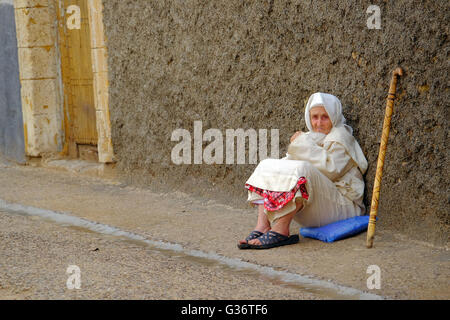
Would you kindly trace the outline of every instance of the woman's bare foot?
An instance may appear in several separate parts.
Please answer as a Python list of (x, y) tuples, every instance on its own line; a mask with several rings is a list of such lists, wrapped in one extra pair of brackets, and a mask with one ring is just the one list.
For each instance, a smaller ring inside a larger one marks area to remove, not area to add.
[[(259, 228), (257, 227), (253, 230), (261, 232), (261, 235), (265, 233), (270, 230), (270, 226), (265, 228)], [(253, 239), (247, 242), (247, 240), (243, 239), (244, 240), (239, 240), (239, 244), (252, 243), (250, 242), (255, 240), (257, 239)]]
[[(290, 236), (289, 227), (290, 229), (290, 224), (295, 214), (303, 207), (303, 204), (304, 203), (300, 202), (296, 204), (296, 209), (291, 212), (283, 216), (276, 221), (271, 229), (270, 228), (263, 232), (265, 232), (271, 230), (286, 236)], [(254, 239), (249, 241), (248, 240), (248, 244), (257, 245), (261, 245), (261, 243), (258, 239)]]
[[(272, 229), (270, 229), (270, 228), (265, 231), (262, 232), (265, 233), (270, 230), (270, 231), (274, 231), (283, 235), (288, 236), (289, 236), (289, 226), (287, 226), (287, 227), (283, 224), (278, 223), (274, 225)], [(258, 238), (257, 239), (253, 239), (249, 241), (248, 240), (248, 244), (257, 245), (261, 245), (261, 243)]]
[[(263, 234), (268, 231), (270, 230), (270, 223), (267, 218), (267, 216), (264, 211), (264, 207), (261, 203), (261, 205), (258, 205), (258, 218), (256, 226), (253, 230), (258, 231)], [(243, 244), (247, 243), (247, 240), (243, 239), (244, 240), (239, 240), (239, 244)]]

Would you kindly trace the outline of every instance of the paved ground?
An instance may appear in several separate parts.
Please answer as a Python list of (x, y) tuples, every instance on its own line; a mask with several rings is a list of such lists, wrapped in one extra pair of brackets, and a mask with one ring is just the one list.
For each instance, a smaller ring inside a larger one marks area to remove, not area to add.
[[(450, 299), (450, 254), (448, 249), (410, 240), (399, 234), (392, 234), (383, 230), (382, 225), (377, 230), (374, 249), (365, 249), (365, 232), (359, 236), (329, 244), (302, 238), (299, 244), (263, 251), (246, 251), (236, 249), (236, 241), (251, 230), (255, 221), (255, 211), (235, 209), (226, 205), (176, 192), (165, 194), (124, 184), (120, 179), (103, 179), (76, 174), (67, 171), (27, 166), (17, 166), (0, 162), (0, 198), (7, 202), (62, 212), (136, 233), (149, 239), (181, 244), (184, 248), (216, 253), (220, 255), (301, 275), (305, 275), (393, 299)], [(265, 281), (258, 276), (182, 258), (111, 237), (61, 226), (38, 218), (13, 215), (3, 210), (0, 215), (0, 299), (71, 299), (75, 298), (106, 299), (295, 299), (340, 298), (331, 294), (327, 296), (274, 282)], [(68, 290), (66, 286), (68, 275), (65, 270), (71, 264), (80, 266), (83, 289)], [(377, 265), (381, 271), (381, 289), (367, 289), (367, 267)], [(292, 225), (291, 233), (298, 233), (297, 225)]]
[[(141, 245), (106, 236), (66, 227), (61, 227), (38, 218), (14, 215), (0, 210), (0, 258), (0, 299), (207, 299), (316, 299), (317, 297), (307, 292), (267, 282), (260, 282), (256, 277), (225, 270), (219, 267), (206, 265), (145, 247)], [(75, 272), (66, 269), (75, 264), (80, 270), (80, 289), (68, 288), (67, 283), (75, 285), (73, 278)]]

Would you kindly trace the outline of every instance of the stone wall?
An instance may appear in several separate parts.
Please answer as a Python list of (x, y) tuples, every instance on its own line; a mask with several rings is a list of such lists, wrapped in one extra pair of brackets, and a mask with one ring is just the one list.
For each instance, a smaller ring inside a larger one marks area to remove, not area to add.
[[(110, 108), (113, 146), (120, 167), (134, 182), (144, 184), (168, 184), (167, 192), (178, 189), (206, 195), (237, 206), (245, 206), (246, 192), (243, 187), (255, 164), (172, 164), (170, 151), (178, 143), (171, 140), (172, 131), (183, 128), (194, 134), (194, 121), (202, 121), (202, 129), (217, 128), (225, 135), (225, 129), (279, 129), (280, 156), (284, 155), (291, 135), (298, 130), (306, 130), (303, 115), (305, 101), (314, 91), (329, 92), (339, 97), (344, 105), (344, 113), (369, 162), (369, 168), (366, 176), (366, 203), (369, 207), (388, 88), (392, 70), (400, 65), (406, 74), (399, 80), (382, 185), (377, 228), (395, 230), (421, 240), (439, 243), (448, 241), (449, 214), (447, 130), (449, 93), (448, 82), (448, 22), (450, 18), (449, 1), (440, 1), (236, 1), (103, 0), (105, 29), (109, 54)], [(369, 29), (366, 22), (373, 14), (365, 12), (370, 5), (378, 5), (381, 10), (381, 29)]]

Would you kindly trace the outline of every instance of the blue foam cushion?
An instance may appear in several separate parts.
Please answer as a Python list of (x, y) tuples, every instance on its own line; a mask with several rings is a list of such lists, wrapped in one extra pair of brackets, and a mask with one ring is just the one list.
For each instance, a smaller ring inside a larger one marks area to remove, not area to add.
[(320, 240), (326, 242), (332, 242), (352, 236), (360, 233), (367, 230), (369, 219), (369, 215), (363, 216), (358, 216), (343, 220), (332, 223), (321, 227), (311, 228), (300, 228), (299, 233), (304, 237), (312, 238)]

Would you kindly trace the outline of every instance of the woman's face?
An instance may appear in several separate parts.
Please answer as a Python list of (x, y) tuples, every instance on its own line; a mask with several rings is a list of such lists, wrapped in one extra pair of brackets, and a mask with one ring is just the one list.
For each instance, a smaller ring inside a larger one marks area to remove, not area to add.
[(312, 127), (314, 132), (320, 132), (326, 134), (327, 134), (331, 131), (332, 127), (332, 123), (324, 107), (322, 106), (316, 106), (310, 109), (310, 118)]

